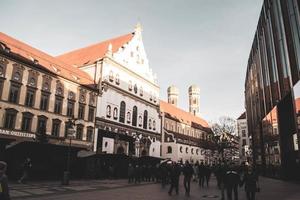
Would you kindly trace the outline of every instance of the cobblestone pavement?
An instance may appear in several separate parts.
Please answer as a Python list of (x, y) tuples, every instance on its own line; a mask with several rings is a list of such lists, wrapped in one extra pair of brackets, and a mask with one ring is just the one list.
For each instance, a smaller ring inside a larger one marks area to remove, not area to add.
[[(133, 199), (142, 200), (154, 200), (177, 199), (201, 199), (205, 200), (214, 199), (220, 199), (220, 193), (216, 186), (216, 182), (213, 177), (209, 188), (199, 188), (195, 182), (191, 184), (191, 197), (185, 197), (184, 190), (181, 179), (180, 184), (180, 190), (178, 196), (174, 194), (171, 196), (168, 195), (168, 186), (162, 190), (160, 184), (143, 183), (139, 185), (132, 184), (128, 184), (126, 180), (103, 180), (81, 181), (72, 181), (70, 186), (63, 186), (56, 182), (50, 182), (34, 183), (26, 185), (10, 184), (12, 199), (53, 200), (77, 200), (81, 199), (90, 200), (106, 199), (117, 200), (129, 200)], [(260, 178), (261, 191), (257, 196), (257, 200), (300, 200), (300, 185), (273, 179), (264, 178)], [(243, 188), (240, 188), (239, 193), (239, 200), (246, 200)]]

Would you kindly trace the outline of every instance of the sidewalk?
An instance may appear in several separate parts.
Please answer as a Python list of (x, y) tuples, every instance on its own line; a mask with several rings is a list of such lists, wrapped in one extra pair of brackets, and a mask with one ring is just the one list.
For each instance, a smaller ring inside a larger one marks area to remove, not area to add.
[(111, 189), (127, 187), (144, 185), (153, 184), (152, 182), (143, 182), (140, 184), (128, 184), (127, 180), (122, 179), (120, 180), (76, 180), (70, 181), (70, 185), (63, 185), (58, 181), (52, 181), (32, 182), (28, 182), (28, 184), (10, 183), (9, 185), (10, 191), (10, 195), (12, 199), (22, 199), (38, 197), (49, 195), (53, 195), (73, 193), (84, 191), (89, 191), (98, 190), (98, 191)]

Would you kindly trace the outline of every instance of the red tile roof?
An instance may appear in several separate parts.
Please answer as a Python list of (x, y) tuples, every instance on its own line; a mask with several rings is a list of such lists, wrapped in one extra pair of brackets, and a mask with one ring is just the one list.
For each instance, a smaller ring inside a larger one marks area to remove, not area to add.
[(160, 110), (163, 112), (167, 113), (173, 117), (185, 123), (192, 124), (192, 122), (200, 125), (206, 128), (209, 128), (209, 126), (207, 122), (201, 118), (196, 116), (177, 107), (164, 101), (160, 100)]
[(79, 84), (88, 85), (92, 85), (95, 83), (92, 79), (88, 74), (77, 68), (63, 62), (58, 59), (43, 52), (24, 43), (5, 34), (1, 32), (0, 33), (0, 42), (10, 49), (10, 52), (22, 57), (29, 61), (37, 60), (39, 65), (57, 75), (68, 79), (74, 82), (78, 82), (79, 79)]
[(103, 58), (108, 49), (109, 44), (112, 44), (112, 51), (113, 53), (117, 51), (122, 46), (130, 41), (134, 35), (134, 33), (130, 33), (128, 34), (99, 43), (91, 45), (90, 46), (75, 50), (61, 55), (57, 56), (57, 58), (65, 62), (70, 64), (75, 65), (78, 67), (85, 65), (91, 64), (97, 61), (98, 60)]

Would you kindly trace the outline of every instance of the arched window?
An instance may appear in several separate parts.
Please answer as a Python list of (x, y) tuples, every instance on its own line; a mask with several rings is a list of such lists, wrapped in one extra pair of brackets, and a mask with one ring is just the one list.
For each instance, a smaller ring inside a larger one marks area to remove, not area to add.
[(139, 91), (138, 90), (136, 83), (134, 86), (134, 90), (135, 94)]
[(172, 148), (173, 147), (169, 146), (167, 148), (167, 153), (170, 154), (172, 153)]
[(147, 129), (148, 115), (148, 113), (146, 109), (144, 112), (143, 126), (144, 129)]
[(153, 122), (153, 130), (156, 130), (156, 123), (154, 119)]
[(196, 149), (196, 153), (198, 156), (199, 152), (199, 149)]
[(183, 147), (181, 145), (179, 151), (180, 149), (180, 153), (184, 152), (183, 151)]
[(110, 118), (111, 116), (111, 106), (109, 104), (106, 109), (106, 116)]
[(139, 126), (142, 127), (143, 122), (142, 117), (140, 114), (139, 119)]
[(118, 110), (115, 106), (113, 113), (113, 118), (116, 119), (118, 118)]
[(132, 124), (133, 126), (137, 126), (137, 107), (135, 106), (133, 107), (132, 120)]
[(19, 81), (20, 81), (21, 75), (19, 72), (16, 72), (13, 77), (14, 80)]
[(152, 121), (153, 120), (149, 119), (149, 129), (152, 129)]
[(191, 154), (194, 154), (194, 149), (192, 148), (191, 150)]
[(188, 147), (186, 147), (186, 153), (188, 153)]
[(132, 81), (130, 80), (128, 84), (128, 87), (129, 91), (132, 91)]
[(130, 123), (131, 121), (131, 113), (129, 112), (127, 112), (127, 123)]
[(124, 123), (125, 121), (125, 115), (126, 105), (124, 101), (123, 100), (120, 104), (120, 111), (119, 118), (119, 122)]
[(144, 88), (140, 87), (140, 96), (143, 96), (143, 89)]

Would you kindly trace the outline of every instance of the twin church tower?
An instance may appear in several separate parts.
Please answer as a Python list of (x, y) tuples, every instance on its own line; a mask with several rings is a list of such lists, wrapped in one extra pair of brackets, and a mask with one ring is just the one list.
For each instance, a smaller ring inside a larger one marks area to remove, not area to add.
[[(194, 115), (196, 116), (200, 116), (200, 89), (198, 86), (194, 85), (193, 85), (188, 88), (189, 97), (189, 112)], [(168, 95), (168, 103), (173, 105), (177, 107), (178, 102), (179, 92), (178, 88), (173, 85), (167, 88)]]

